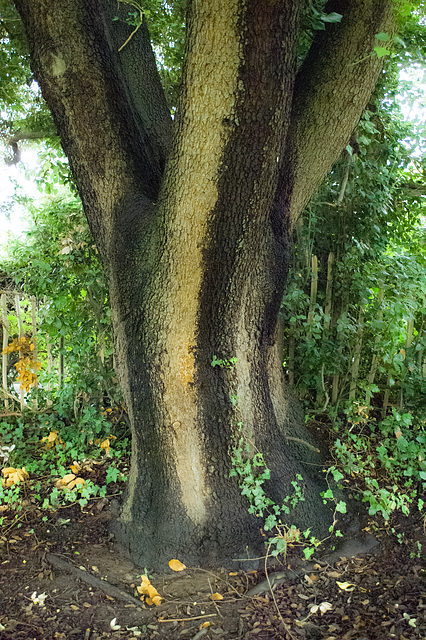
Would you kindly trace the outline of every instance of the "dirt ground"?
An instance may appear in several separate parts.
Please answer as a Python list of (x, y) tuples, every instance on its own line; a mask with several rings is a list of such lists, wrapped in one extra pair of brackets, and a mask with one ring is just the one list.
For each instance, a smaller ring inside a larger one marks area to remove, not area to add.
[[(43, 521), (37, 512), (22, 512), (18, 523), (6, 512), (0, 539), (0, 640), (98, 640), (102, 638), (170, 640), (228, 639), (341, 640), (383, 640), (388, 637), (409, 640), (426, 639), (426, 539), (423, 522), (401, 521), (398, 531), (407, 541), (400, 545), (384, 530), (375, 533), (380, 542), (379, 553), (341, 561), (333, 566), (317, 566), (314, 570), (254, 597), (248, 597), (246, 592), (266, 578), (264, 572), (207, 571), (191, 567), (179, 573), (171, 571), (166, 575), (150, 575), (149, 579), (163, 599), (159, 606), (143, 604), (136, 589), (144, 572), (118, 553), (107, 527), (111, 515), (108, 500), (91, 502), (83, 513), (77, 505), (59, 509)], [(424, 544), (418, 557), (416, 540)], [(212, 600), (211, 594), (220, 594), (224, 599)]]

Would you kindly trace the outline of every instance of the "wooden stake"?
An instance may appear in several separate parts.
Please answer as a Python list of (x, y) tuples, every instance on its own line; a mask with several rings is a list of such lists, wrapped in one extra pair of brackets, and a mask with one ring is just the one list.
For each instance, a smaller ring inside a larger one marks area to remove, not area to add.
[[(1, 293), (1, 317), (3, 337), (2, 344), (3, 351), (8, 345), (9, 330), (9, 326), (7, 314), (7, 304), (6, 293)], [(4, 402), (5, 409), (7, 410), (9, 406), (9, 402), (7, 396), (8, 392), (7, 377), (8, 357), (8, 353), (2, 353), (2, 386), (5, 393)]]
[[(19, 294), (15, 294), (15, 307), (18, 325), (19, 335), (19, 339), (24, 336), (24, 332), (20, 304), (20, 298)], [(25, 405), (24, 390), (20, 387), (20, 403), (21, 411), (24, 409)], [(20, 350), (19, 354), (20, 358), (22, 356), (22, 352)]]
[[(370, 370), (368, 377), (368, 384), (370, 385), (374, 384), (375, 377), (377, 370), (379, 359), (376, 349), (380, 341), (381, 336), (378, 332), (375, 337), (375, 351), (373, 354), (371, 363)], [(382, 305), (384, 298), (384, 289), (380, 287), (378, 294), (377, 303), (378, 301), (378, 306), (377, 319), (382, 322), (383, 319), (383, 305)], [(370, 400), (372, 395), (371, 391), (366, 391), (366, 402), (367, 406), (370, 406)]]
[[(33, 354), (33, 358), (34, 362), (38, 362), (38, 356), (37, 333), (37, 319), (36, 315), (37, 309), (37, 304), (36, 297), (32, 295), (31, 300), (31, 305), (32, 327), (32, 335), (34, 347)], [(38, 403), (37, 396), (34, 399), (34, 408), (37, 409)], [(37, 380), (33, 388), (38, 389), (38, 382)]]
[(328, 332), (330, 325), (331, 320), (332, 304), (332, 294), (333, 276), (332, 271), (334, 260), (334, 255), (331, 251), (328, 256), (327, 271), (327, 280), (325, 300), (324, 319), (324, 335)]
[(310, 338), (312, 335), (311, 329), (313, 322), (317, 296), (318, 276), (318, 261), (317, 256), (312, 256), (311, 264), (312, 262), (311, 271), (312, 269), (311, 283), (310, 302), (307, 321), (308, 331), (308, 337)]
[(358, 321), (357, 337), (354, 352), (351, 370), (351, 381), (349, 395), (349, 400), (353, 400), (355, 398), (359, 371), (360, 356), (361, 352), (363, 336), (364, 322), (364, 310), (362, 307), (359, 312)]

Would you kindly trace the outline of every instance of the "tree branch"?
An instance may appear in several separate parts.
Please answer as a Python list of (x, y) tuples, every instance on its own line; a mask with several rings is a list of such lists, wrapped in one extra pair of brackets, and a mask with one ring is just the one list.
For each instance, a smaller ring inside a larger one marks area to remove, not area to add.
[(56, 131), (53, 130), (49, 131), (43, 130), (45, 131), (20, 131), (15, 133), (7, 140), (7, 144), (11, 147), (12, 155), (4, 159), (7, 166), (9, 166), (18, 164), (21, 160), (21, 151), (17, 142), (24, 140), (40, 140), (52, 137), (57, 135)]
[[(33, 71), (52, 114), (78, 185), (87, 217), (102, 254), (110, 249), (115, 230), (129, 201), (134, 202), (138, 194), (146, 199), (156, 199), (160, 187), (167, 144), (158, 132), (159, 126), (152, 113), (143, 113), (149, 98), (141, 98), (142, 81), (146, 97), (157, 91), (159, 79), (154, 74), (155, 62), (150, 46), (147, 28), (141, 28), (133, 40), (139, 43), (136, 53), (142, 53), (139, 61), (139, 80), (135, 87), (131, 86), (126, 60), (120, 60), (112, 31), (115, 24), (105, 10), (104, 2), (96, 0), (90, 3), (80, 0), (16, 0), (15, 4), (23, 20), (29, 42)], [(135, 211), (132, 229), (125, 230), (134, 236), (139, 220)]]
[(342, 14), (341, 23), (329, 24), (325, 31), (319, 31), (299, 72), (296, 80), (289, 131), (282, 159), (279, 184), (277, 192), (277, 200), (289, 216), (292, 228), (300, 214), (341, 152), (346, 146), (378, 79), (383, 64), (373, 51), (377, 43), (375, 35), (380, 32), (393, 33), (395, 28), (392, 10), (393, 0), (330, 0), (325, 9), (326, 13), (335, 12)]

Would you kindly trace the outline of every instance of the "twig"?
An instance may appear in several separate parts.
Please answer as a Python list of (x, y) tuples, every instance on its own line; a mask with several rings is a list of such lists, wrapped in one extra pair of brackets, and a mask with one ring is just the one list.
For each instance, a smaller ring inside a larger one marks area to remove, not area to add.
[[(213, 599), (213, 603), (219, 616), (222, 617), (221, 613), (220, 612), (219, 608), (215, 601)], [(213, 591), (210, 579), (208, 576), (208, 581), (211, 593), (213, 596)]]
[(74, 575), (79, 579), (93, 587), (101, 590), (111, 597), (116, 598), (116, 599), (129, 602), (140, 608), (145, 608), (140, 601), (126, 592), (116, 587), (105, 581), (99, 579), (89, 573), (78, 568), (66, 561), (51, 553), (46, 553), (46, 560), (53, 566), (61, 571), (65, 571)]
[[(241, 597), (241, 595), (235, 587), (227, 580), (221, 577), (210, 571), (204, 569), (198, 568), (196, 568), (197, 571), (205, 573), (212, 575), (215, 579), (223, 581), (226, 585), (236, 592), (239, 597)], [(209, 583), (210, 585), (210, 581), (209, 579)]]
[(177, 619), (158, 619), (157, 622), (162, 622), (160, 623), (167, 622), (184, 622), (188, 621), (197, 620), (209, 617), (214, 617), (218, 614), (215, 613), (213, 614), (207, 614), (199, 616), (185, 618)]

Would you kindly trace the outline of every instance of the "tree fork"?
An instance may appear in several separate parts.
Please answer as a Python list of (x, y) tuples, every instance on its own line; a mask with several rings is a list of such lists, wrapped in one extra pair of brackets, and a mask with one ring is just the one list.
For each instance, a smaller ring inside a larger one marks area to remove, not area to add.
[[(127, 404), (133, 435), (132, 463), (126, 498), (116, 532), (134, 560), (153, 568), (164, 567), (173, 555), (190, 564), (230, 564), (245, 551), (257, 556), (262, 544), (258, 521), (249, 514), (236, 482), (229, 477), (233, 439), (240, 432), (264, 454), (272, 475), (267, 490), (277, 503), (292, 492), (291, 481), (302, 471), (307, 499), (291, 514), (291, 522), (304, 529), (314, 524), (319, 535), (329, 528), (328, 513), (320, 499), (317, 468), (320, 463), (301, 416), (285, 388), (278, 340), (277, 319), (286, 279), (288, 259), (288, 235), (301, 210), (346, 143), (361, 114), (380, 71), (380, 64), (372, 55), (375, 33), (389, 30), (391, 0), (333, 0), (326, 8), (343, 14), (341, 25), (328, 25), (325, 32), (316, 35), (309, 55), (296, 74), (301, 0), (228, 0), (198, 0), (191, 4), (180, 107), (172, 127), (145, 27), (141, 27), (119, 54), (128, 25), (113, 33), (112, 2), (72, 0), (15, 0), (28, 34), (34, 70), (52, 113), (70, 163), (90, 225), (107, 270), (119, 376)], [(212, 367), (213, 357), (237, 360), (233, 369)]]

